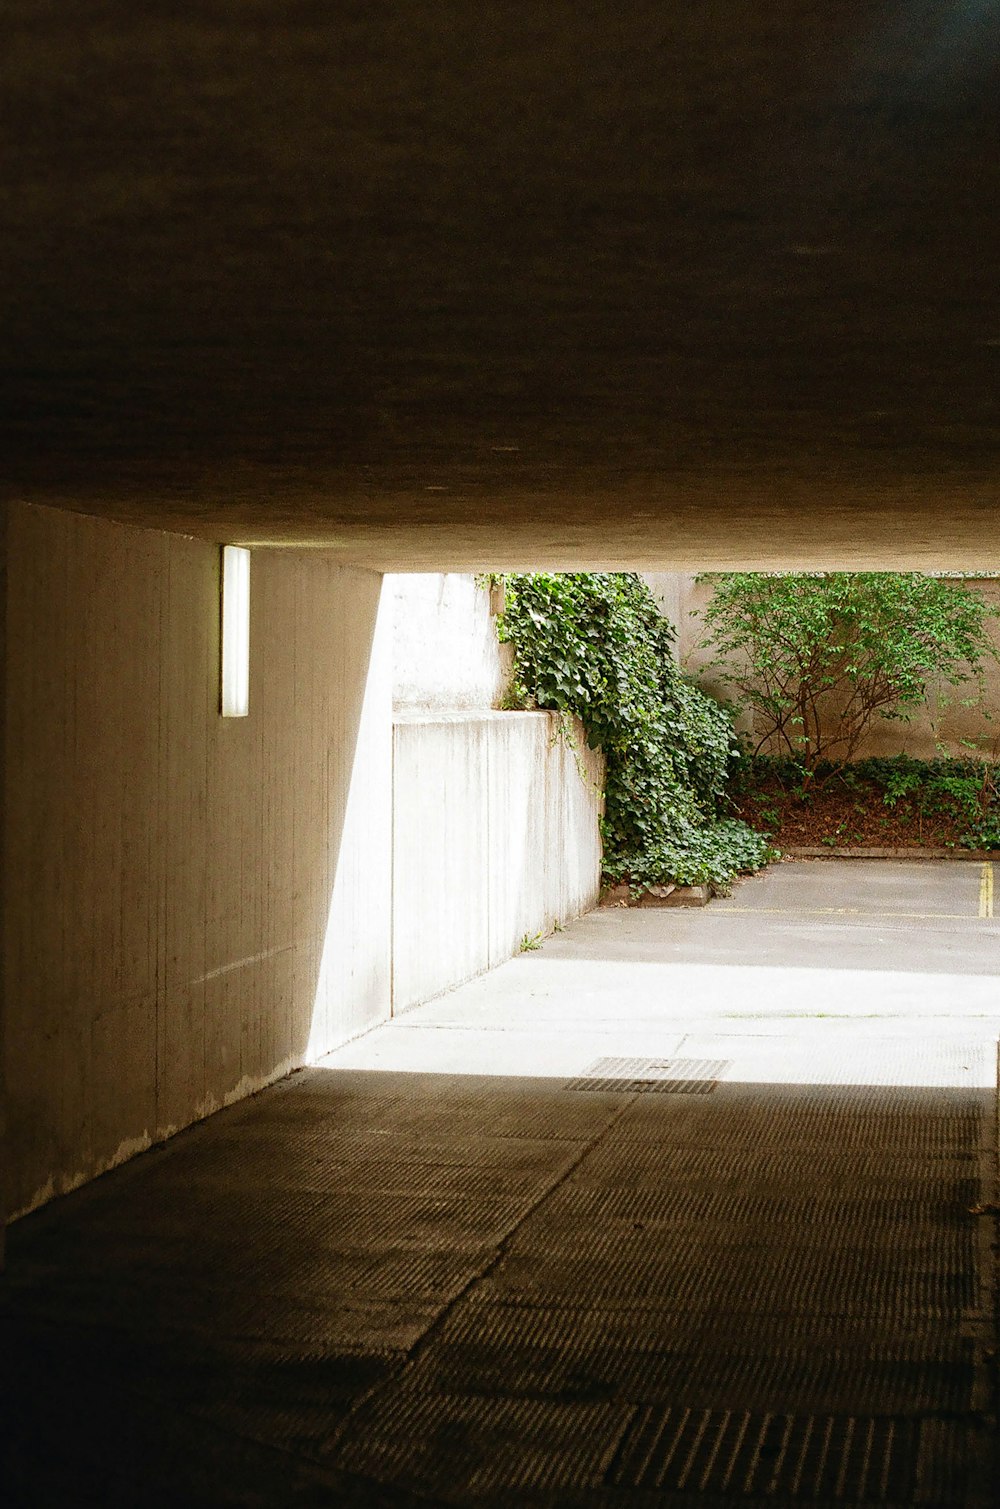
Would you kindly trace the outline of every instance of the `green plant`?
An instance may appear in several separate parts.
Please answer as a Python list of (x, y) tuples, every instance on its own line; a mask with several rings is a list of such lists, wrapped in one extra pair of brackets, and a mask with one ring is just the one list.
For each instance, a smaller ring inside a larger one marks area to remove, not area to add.
[(522, 938), (519, 945), (519, 952), (538, 950), (544, 940), (544, 934), (540, 931), (534, 934), (525, 934)]
[[(926, 760), (902, 755), (858, 760), (845, 770), (822, 762), (816, 769), (816, 788), (830, 783), (851, 793), (851, 810), (862, 814), (881, 802), (887, 813), (878, 820), (881, 827), (892, 825), (891, 813), (900, 812), (906, 820), (916, 820), (918, 836), (922, 836), (925, 825), (943, 820), (957, 830), (958, 842), (969, 848), (992, 848), (1000, 842), (1000, 766), (995, 760), (950, 758)], [(746, 797), (758, 792), (772, 794), (774, 785), (803, 805), (809, 805), (790, 783), (789, 772), (797, 767), (786, 759), (758, 755), (740, 762), (740, 792)], [(772, 809), (759, 801), (756, 809), (764, 821), (770, 822)], [(839, 825), (838, 834), (847, 830), (847, 820)], [(853, 841), (863, 842), (863, 836), (855, 831)], [(863, 794), (868, 802), (857, 800)]]
[(998, 787), (996, 766), (992, 761), (946, 759), (919, 762), (903, 756), (892, 760), (860, 762), (859, 768), (869, 772), (873, 780), (882, 787), (884, 804), (892, 808), (902, 801), (916, 812), (921, 824), (925, 818), (940, 815), (954, 819), (968, 828), (961, 841), (972, 847), (988, 847), (983, 835), (995, 830), (1000, 822), (1000, 813), (997, 809)]
[(513, 644), (514, 662), (510, 701), (517, 706), (553, 709), (581, 719), (589, 746), (603, 750), (606, 760), (605, 808), (602, 823), (604, 877), (608, 883), (627, 881), (633, 888), (669, 882), (726, 884), (737, 873), (758, 868), (774, 855), (764, 836), (735, 819), (721, 816), (737, 749), (728, 712), (681, 677), (671, 654), (674, 634), (639, 577), (630, 573), (532, 573), (507, 576), (505, 613), (499, 623), (500, 639)]
[(939, 685), (939, 706), (947, 700), (944, 688), (976, 682), (981, 695), (983, 662), (996, 654), (984, 625), (994, 611), (981, 596), (954, 582), (915, 573), (846, 573), (788, 574), (742, 573), (705, 574), (715, 593), (704, 614), (707, 631), (703, 644), (719, 653), (714, 665), (735, 694), (734, 706), (753, 713), (757, 754), (768, 744), (776, 745), (801, 767), (805, 787), (814, 780), (821, 764), (837, 772), (847, 766), (875, 718), (907, 720), (926, 701), (930, 683)]

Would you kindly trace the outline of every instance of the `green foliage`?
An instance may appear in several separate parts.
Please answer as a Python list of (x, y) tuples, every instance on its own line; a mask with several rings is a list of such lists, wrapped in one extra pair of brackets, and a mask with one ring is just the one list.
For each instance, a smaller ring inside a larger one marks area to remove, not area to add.
[[(993, 760), (944, 758), (927, 761), (901, 755), (857, 761), (846, 767), (820, 762), (815, 771), (817, 787), (830, 780), (868, 797), (868, 802), (879, 800), (890, 810), (900, 809), (924, 821), (944, 817), (957, 823), (962, 846), (977, 849), (1000, 848), (1000, 767)], [(806, 773), (802, 764), (794, 760), (759, 756), (742, 760), (737, 778), (740, 791), (748, 792), (776, 781), (792, 796), (808, 804), (811, 788), (802, 785)], [(824, 837), (820, 842), (833, 845), (838, 840)], [(857, 810), (864, 810), (864, 803), (856, 803)]]
[(907, 720), (926, 702), (930, 683), (936, 683), (944, 706), (943, 687), (975, 682), (981, 697), (983, 662), (996, 654), (984, 625), (994, 610), (978, 595), (956, 582), (914, 573), (814, 573), (798, 574), (726, 573), (701, 577), (714, 586), (714, 597), (705, 612), (705, 645), (716, 649), (721, 679), (735, 690), (734, 706), (753, 713), (757, 753), (771, 740), (802, 765), (806, 786), (822, 764), (837, 770), (850, 761), (875, 718)]
[(506, 609), (499, 623), (500, 637), (514, 647), (514, 674), (508, 705), (554, 709), (580, 718), (590, 747), (602, 749), (606, 759), (605, 813), (602, 822), (605, 878), (642, 887), (666, 882), (727, 884), (737, 872), (759, 868), (773, 855), (763, 836), (735, 819), (719, 819), (719, 808), (726, 794), (735, 743), (730, 717), (717, 703), (682, 680), (671, 655), (674, 634), (639, 577), (629, 573), (538, 573), (506, 576)]
[(995, 847), (1000, 830), (1000, 808), (997, 767), (992, 761), (948, 759), (918, 761), (905, 757), (858, 762), (858, 770), (882, 788), (884, 804), (891, 808), (904, 801), (923, 818), (939, 814), (955, 819), (965, 830), (961, 838), (962, 845), (973, 848)]

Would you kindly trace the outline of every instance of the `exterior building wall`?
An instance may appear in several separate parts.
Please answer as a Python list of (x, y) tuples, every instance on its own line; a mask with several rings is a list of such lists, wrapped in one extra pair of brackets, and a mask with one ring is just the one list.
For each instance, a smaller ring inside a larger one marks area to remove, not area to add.
[(578, 724), (567, 735), (555, 713), (398, 714), (395, 727), (393, 932), (394, 1011), (402, 1011), (510, 958), (524, 940), (590, 909), (598, 898), (601, 853), (598, 823), (603, 785), (603, 759), (586, 747)]
[(15, 506), (9, 520), (8, 681), (6, 856), (8, 1172), (11, 1215), (26, 1210), (283, 1074), (386, 1016), (390, 1008), (391, 694), (387, 625), (379, 620), (381, 577), (333, 565), (318, 552), (254, 550), (251, 567), (251, 676), (249, 717), (223, 720), (218, 711), (219, 611), (218, 549), (208, 543), (41, 508)]

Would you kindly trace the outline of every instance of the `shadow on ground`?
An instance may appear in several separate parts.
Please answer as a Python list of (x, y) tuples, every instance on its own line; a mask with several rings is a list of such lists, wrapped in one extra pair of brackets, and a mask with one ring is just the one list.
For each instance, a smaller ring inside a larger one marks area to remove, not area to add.
[(991, 1319), (990, 1218), (969, 1212), (990, 1190), (996, 1096), (977, 1087), (735, 1083), (724, 1060), (633, 1064), (575, 1080), (310, 1070), (236, 1107), (13, 1227), (3, 1320), (11, 1505), (593, 1505), (810, 1503), (962, 1505), (986, 1469), (989, 1400), (984, 1371)]

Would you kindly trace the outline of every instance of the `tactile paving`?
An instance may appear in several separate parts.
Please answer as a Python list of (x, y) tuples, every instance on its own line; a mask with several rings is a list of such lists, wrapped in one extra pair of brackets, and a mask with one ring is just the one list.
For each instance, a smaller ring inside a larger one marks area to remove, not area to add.
[(311, 1301), (322, 1295), (333, 1305), (353, 1296), (390, 1300), (448, 1300), (462, 1290), (481, 1269), (483, 1260), (475, 1254), (454, 1251), (430, 1252), (386, 1248), (374, 1253), (365, 1249), (353, 1253), (331, 1252), (323, 1248), (293, 1248), (259, 1270), (248, 1281), (256, 1287), (266, 1286), (270, 1293), (281, 1292), (298, 1295)]
[(830, 1316), (818, 1311), (803, 1315), (763, 1309), (740, 1319), (739, 1339), (734, 1336), (732, 1313), (716, 1311), (699, 1312), (681, 1308), (609, 1305), (585, 1307), (575, 1295), (570, 1302), (541, 1303), (491, 1295), (480, 1285), (464, 1295), (462, 1304), (451, 1309), (435, 1330), (435, 1345), (502, 1342), (572, 1346), (574, 1338), (591, 1338), (615, 1348), (651, 1347), (743, 1353), (797, 1352), (815, 1345), (828, 1352), (843, 1348), (855, 1355), (864, 1355), (867, 1348), (904, 1357), (938, 1356), (955, 1361), (966, 1356), (966, 1347), (956, 1331), (942, 1327), (935, 1318), (897, 1328), (890, 1339), (874, 1335), (871, 1324), (864, 1316)]
[(514, 1254), (504, 1259), (483, 1283), (492, 1296), (515, 1296), (549, 1302), (575, 1294), (585, 1303), (675, 1307), (684, 1306), (696, 1310), (815, 1312), (864, 1315), (901, 1321), (930, 1314), (956, 1324), (974, 1299), (974, 1277), (968, 1266), (956, 1267), (916, 1254), (814, 1247), (801, 1250), (759, 1249), (755, 1252), (713, 1243), (713, 1265), (705, 1265), (706, 1239), (696, 1233), (674, 1234), (656, 1250), (623, 1249), (617, 1232), (604, 1246), (587, 1252)]
[(751, 1148), (776, 1145), (788, 1151), (817, 1143), (835, 1154), (844, 1147), (913, 1150), (975, 1148), (980, 1138), (982, 1114), (936, 1115), (883, 1111), (852, 1111), (845, 1107), (811, 1106), (804, 1096), (800, 1105), (750, 1108), (719, 1095), (713, 1102), (711, 1119), (692, 1104), (678, 1105), (673, 1115), (646, 1111), (646, 1102), (627, 1108), (618, 1125), (622, 1139), (661, 1137), (677, 1147), (709, 1136), (716, 1142), (727, 1141), (734, 1131)]
[(386, 1195), (380, 1191), (350, 1191), (325, 1197), (313, 1206), (307, 1239), (314, 1246), (328, 1245), (332, 1250), (361, 1249), (408, 1245), (439, 1250), (472, 1251), (497, 1244), (527, 1211), (541, 1192), (512, 1198), (502, 1187), (499, 1191), (484, 1190), (478, 1195)]
[[(10, 1277), (30, 1349), (43, 1327), (125, 1338), (118, 1370), (160, 1393), (164, 1411), (197, 1416), (236, 1457), (253, 1443), (325, 1474), (345, 1474), (359, 1502), (443, 1502), (461, 1505), (652, 1509), (655, 1504), (884, 1504), (965, 1509), (962, 1473), (989, 1319), (981, 1221), (971, 1214), (992, 1126), (993, 1098), (968, 1088), (750, 1083), (716, 1059), (616, 1060), (608, 1093), (568, 1093), (563, 1080), (523, 1087), (442, 1077), (373, 1078), (377, 1125), (365, 1119), (365, 1097), (342, 1098), (324, 1118), (322, 1082), (308, 1082), (302, 1119), (284, 1115), (296, 1092), (282, 1091), (282, 1115), (227, 1121), (107, 1181), (68, 1199), (63, 1214), (13, 1228)], [(633, 1094), (637, 1065), (652, 1063), (657, 1085), (717, 1083), (717, 1093)]]
[[(977, 1180), (928, 1180), (915, 1187), (912, 1196), (880, 1190), (863, 1193), (829, 1186), (771, 1195), (706, 1187), (650, 1185), (626, 1188), (584, 1183), (571, 1179), (563, 1183), (544, 1204), (546, 1216), (592, 1224), (611, 1219), (640, 1223), (746, 1223), (761, 1230), (784, 1224), (796, 1228), (832, 1227), (837, 1234), (860, 1226), (867, 1231), (898, 1227), (907, 1237), (915, 1228), (953, 1226), (976, 1200)], [(542, 1212), (528, 1218), (528, 1225), (536, 1224)]]
[(927, 1181), (968, 1180), (976, 1175), (976, 1154), (946, 1149), (917, 1159), (905, 1153), (868, 1147), (813, 1148), (804, 1154), (769, 1148), (742, 1148), (731, 1139), (719, 1139), (721, 1145), (676, 1147), (627, 1141), (616, 1137), (597, 1146), (574, 1168), (571, 1177), (574, 1182), (626, 1187), (663, 1184), (667, 1180), (705, 1181), (715, 1189), (753, 1187), (759, 1192), (783, 1193), (791, 1187), (817, 1189), (838, 1185), (852, 1192), (862, 1186), (868, 1194), (880, 1189), (891, 1194), (908, 1187), (922, 1189)]

